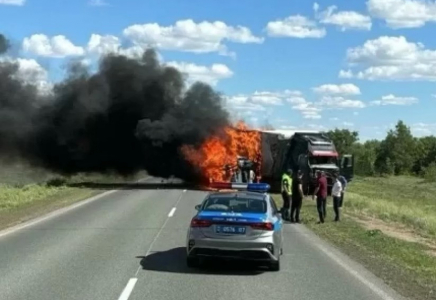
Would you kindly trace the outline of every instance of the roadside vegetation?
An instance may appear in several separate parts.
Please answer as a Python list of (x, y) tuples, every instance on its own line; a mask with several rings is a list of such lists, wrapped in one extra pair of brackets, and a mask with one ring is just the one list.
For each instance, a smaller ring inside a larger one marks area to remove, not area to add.
[(401, 119), (396, 125), (394, 129), (388, 131), (384, 140), (368, 140), (364, 142), (359, 142), (359, 132), (345, 129), (337, 129), (327, 132), (328, 136), (332, 139), (339, 153), (344, 154), (354, 154), (355, 158), (355, 174), (366, 177), (379, 176), (397, 176), (401, 175), (414, 176), (421, 178), (426, 182), (431, 182), (436, 183), (436, 136), (414, 137), (411, 132), (411, 128), (407, 126)]
[(98, 194), (106, 190), (83, 188), (71, 185), (82, 182), (105, 183), (121, 183), (134, 181), (147, 176), (143, 171), (128, 178), (121, 177), (114, 174), (79, 174), (69, 177), (62, 177), (43, 170), (34, 169), (20, 163), (12, 164), (7, 164), (2, 162), (0, 172), (0, 229), (15, 225), (43, 214)]
[[(401, 176), (389, 177), (358, 177), (350, 183), (344, 202), (341, 223), (332, 222), (334, 215), (330, 197), (328, 201), (327, 222), (321, 225), (316, 224), (318, 217), (315, 204), (310, 197), (305, 200), (302, 209), (302, 219), (304, 224), (322, 238), (330, 242), (352, 258), (361, 263), (397, 291), (407, 297), (418, 300), (436, 299), (436, 196), (436, 183), (427, 183), (424, 178)], [(282, 202), (280, 194), (273, 197), (281, 208)]]

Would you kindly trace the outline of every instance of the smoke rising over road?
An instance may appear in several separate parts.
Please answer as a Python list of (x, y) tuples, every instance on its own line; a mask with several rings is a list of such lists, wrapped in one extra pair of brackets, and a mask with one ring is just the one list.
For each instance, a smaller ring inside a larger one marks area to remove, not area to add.
[[(114, 54), (107, 55), (101, 59), (97, 72), (92, 74), (81, 63), (72, 63), (65, 79), (54, 86), (52, 93), (48, 95), (41, 95), (34, 86), (22, 82), (16, 77), (18, 66), (9, 62), (0, 62), (0, 158), (18, 157), (27, 161), (34, 165), (65, 175), (81, 172), (100, 172), (115, 171), (125, 176), (144, 169), (151, 175), (166, 177), (173, 175), (183, 179), (198, 179), (195, 168), (188, 163), (180, 150), (181, 145), (199, 145), (207, 138), (229, 124), (228, 112), (223, 108), (221, 96), (208, 85), (198, 82), (187, 89), (182, 75), (177, 69), (161, 65), (154, 50), (146, 50), (142, 58), (137, 60)], [(8, 47), (7, 39), (0, 35), (0, 54), (6, 52)]]

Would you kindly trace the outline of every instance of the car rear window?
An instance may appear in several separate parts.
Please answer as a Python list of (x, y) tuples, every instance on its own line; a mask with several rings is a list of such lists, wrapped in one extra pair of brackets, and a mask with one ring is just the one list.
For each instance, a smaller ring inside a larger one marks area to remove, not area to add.
[(219, 197), (210, 197), (205, 203), (203, 207), (204, 212), (205, 211), (239, 212), (254, 213), (266, 213), (267, 209), (266, 205), (268, 205), (264, 199), (241, 198)]

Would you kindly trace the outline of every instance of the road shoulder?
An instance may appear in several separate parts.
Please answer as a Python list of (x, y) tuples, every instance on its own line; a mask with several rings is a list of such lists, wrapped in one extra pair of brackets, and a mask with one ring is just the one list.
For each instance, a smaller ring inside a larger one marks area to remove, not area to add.
[[(415, 300), (421, 300), (434, 299), (434, 292), (436, 288), (436, 257), (428, 252), (428, 247), (418, 243), (402, 240), (385, 234), (381, 231), (367, 228), (350, 216), (343, 215), (341, 222), (333, 222), (333, 209), (330, 204), (327, 209), (327, 221), (323, 224), (318, 224), (316, 207), (313, 201), (305, 199), (302, 210), (302, 218), (303, 224), (309, 231), (336, 248), (371, 272), (398, 293), (407, 298)], [(280, 195), (273, 195), (280, 208), (282, 204)], [(346, 207), (342, 210), (346, 213)]]
[[(63, 211), (71, 209), (77, 206), (97, 199), (109, 194), (117, 191), (116, 189), (112, 190), (106, 189), (96, 189), (77, 187), (68, 187), (66, 186), (55, 193), (47, 197), (42, 198), (37, 201), (32, 201), (11, 209), (0, 210), (0, 236), (4, 235), (8, 232), (13, 231), (30, 223), (34, 223), (41, 219), (45, 219), (52, 215), (60, 214)], [(130, 183), (135, 183), (142, 182), (149, 179), (149, 177), (144, 177), (138, 180), (130, 181)]]

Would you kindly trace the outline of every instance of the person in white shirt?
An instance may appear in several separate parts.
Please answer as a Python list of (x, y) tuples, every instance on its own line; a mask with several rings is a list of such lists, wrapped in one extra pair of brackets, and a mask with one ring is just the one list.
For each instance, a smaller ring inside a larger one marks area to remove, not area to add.
[(335, 214), (335, 220), (337, 223), (340, 219), (340, 208), (339, 210), (340, 205), (342, 190), (342, 185), (339, 179), (339, 177), (337, 173), (334, 173), (333, 176), (333, 180), (334, 184), (332, 188), (333, 206)]
[(255, 173), (251, 168), (250, 170), (249, 179), (249, 183), (254, 183), (255, 181)]

